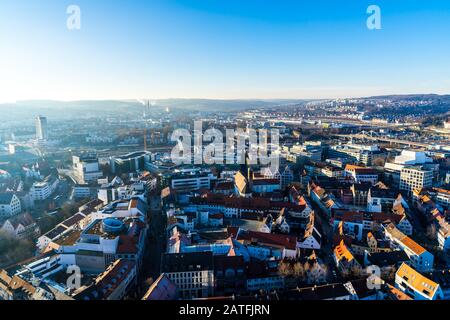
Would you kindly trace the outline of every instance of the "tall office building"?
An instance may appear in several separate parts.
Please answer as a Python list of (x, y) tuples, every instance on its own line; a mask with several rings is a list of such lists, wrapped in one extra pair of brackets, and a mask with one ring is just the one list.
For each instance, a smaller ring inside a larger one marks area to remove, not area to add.
[(420, 166), (413, 167), (406, 167), (401, 170), (400, 181), (400, 190), (406, 191), (410, 194), (415, 190), (419, 190), (423, 188), (428, 188), (432, 187), (433, 175), (433, 171), (424, 169)]
[(37, 140), (47, 140), (48, 138), (47, 118), (42, 116), (37, 116), (36, 119), (36, 136)]
[(73, 164), (74, 174), (75, 178), (79, 184), (84, 184), (97, 181), (101, 176), (102, 178), (103, 173), (100, 169), (98, 158), (95, 154), (91, 154), (87, 153), (88, 154), (83, 154), (79, 156), (73, 156)]

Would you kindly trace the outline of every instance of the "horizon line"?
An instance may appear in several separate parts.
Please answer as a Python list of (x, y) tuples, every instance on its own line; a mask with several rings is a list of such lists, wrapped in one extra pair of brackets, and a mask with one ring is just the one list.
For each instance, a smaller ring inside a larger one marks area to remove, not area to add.
[(286, 100), (308, 100), (312, 101), (327, 100), (354, 99), (364, 99), (388, 96), (415, 96), (422, 95), (445, 96), (450, 95), (450, 92), (448, 93), (396, 93), (360, 96), (333, 97), (317, 98), (301, 98), (297, 97), (277, 98), (221, 98), (195, 97), (181, 97), (147, 98), (92, 98), (70, 99), (54, 99), (50, 98), (30, 99), (25, 99), (23, 100), (17, 99), (13, 101), (0, 101), (0, 104), (14, 104), (26, 102), (43, 102), (47, 101), (52, 102), (70, 103), (75, 102), (84, 102), (88, 101), (101, 102), (111, 101), (124, 102), (135, 101), (141, 104), (140, 100), (158, 101), (165, 100), (200, 100), (223, 101), (253, 101), (257, 100), (262, 101), (269, 101), (276, 100), (281, 101)]

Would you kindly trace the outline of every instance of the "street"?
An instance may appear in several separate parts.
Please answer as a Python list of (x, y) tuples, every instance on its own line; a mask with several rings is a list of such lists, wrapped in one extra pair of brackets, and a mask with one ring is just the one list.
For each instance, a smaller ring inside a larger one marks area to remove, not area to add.
[(156, 281), (160, 274), (161, 254), (165, 251), (166, 243), (166, 236), (165, 238), (167, 220), (162, 210), (161, 206), (160, 195), (150, 197), (149, 224), (150, 224), (146, 242), (146, 247), (143, 260), (143, 267), (140, 279), (142, 281), (151, 278)]
[(308, 197), (306, 197), (308, 201), (311, 205), (315, 213), (315, 217), (316, 221), (320, 227), (320, 231), (322, 235), (322, 241), (320, 253), (320, 257), (328, 269), (327, 280), (329, 284), (338, 280), (339, 274), (337, 271), (333, 257), (333, 238), (334, 232), (332, 227), (329, 223), (328, 218), (316, 204)]

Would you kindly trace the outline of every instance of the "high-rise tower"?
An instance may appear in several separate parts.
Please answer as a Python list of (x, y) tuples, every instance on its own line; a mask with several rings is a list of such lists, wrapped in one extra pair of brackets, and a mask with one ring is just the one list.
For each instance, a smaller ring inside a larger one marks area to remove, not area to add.
[(37, 140), (47, 140), (48, 138), (47, 118), (42, 116), (37, 116), (36, 119), (36, 136)]

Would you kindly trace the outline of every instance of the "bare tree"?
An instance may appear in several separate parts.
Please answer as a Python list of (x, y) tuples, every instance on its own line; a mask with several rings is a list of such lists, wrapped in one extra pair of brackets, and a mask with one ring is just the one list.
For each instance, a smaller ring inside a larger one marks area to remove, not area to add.
[(292, 276), (293, 272), (291, 264), (287, 261), (283, 261), (279, 263), (278, 271), (280, 276), (287, 277)]
[(305, 277), (305, 269), (303, 264), (299, 262), (298, 262), (294, 264), (293, 272), (294, 270), (294, 276), (297, 278), (304, 279)]
[(386, 160), (382, 158), (378, 158), (374, 160), (373, 163), (376, 166), (380, 167), (384, 167), (386, 161), (384, 161)]
[(437, 229), (435, 224), (433, 223), (432, 223), (427, 227), (426, 234), (427, 238), (430, 238), (428, 239), (433, 240), (437, 238)]

